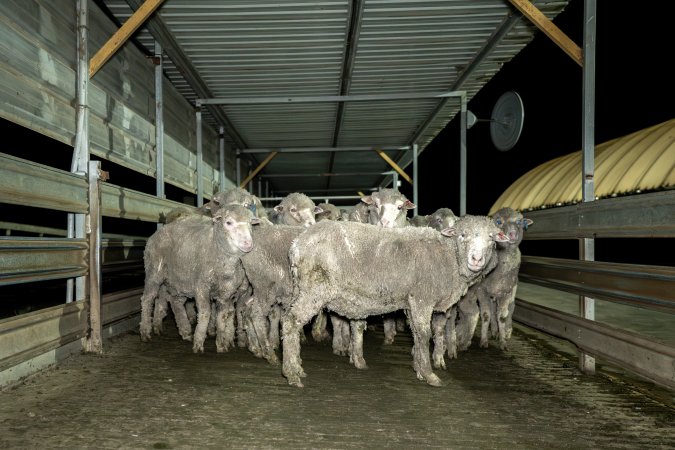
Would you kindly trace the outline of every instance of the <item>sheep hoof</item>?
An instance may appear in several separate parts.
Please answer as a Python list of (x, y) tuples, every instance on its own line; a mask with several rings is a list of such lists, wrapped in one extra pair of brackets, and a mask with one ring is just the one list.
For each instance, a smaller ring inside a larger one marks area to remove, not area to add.
[(193, 347), (193, 352), (197, 354), (200, 353), (204, 353), (204, 350), (203, 345), (194, 344)]
[(426, 380), (427, 384), (428, 384), (435, 387), (441, 387), (444, 385), (440, 378), (436, 375), (432, 373), (428, 376), (427, 376)]
[(295, 386), (299, 388), (303, 388), (304, 386), (299, 377), (289, 377), (288, 380), (288, 384), (292, 386)]
[(487, 341), (481, 341), (480, 346), (482, 348), (488, 348), (489, 346)]
[(270, 353), (272, 354), (267, 355), (265, 359), (269, 362), (268, 363), (274, 366), (278, 366), (280, 363), (280, 362), (276, 354), (274, 353)]
[(368, 368), (365, 359), (361, 357), (357, 357), (355, 358), (350, 358), (350, 362), (358, 369), (359, 369), (363, 370)]
[(435, 358), (434, 361), (434, 368), (446, 370), (447, 369), (446, 364), (442, 355), (440, 358)]
[(385, 337), (385, 338), (383, 342), (384, 345), (393, 345), (394, 341), (394, 337)]

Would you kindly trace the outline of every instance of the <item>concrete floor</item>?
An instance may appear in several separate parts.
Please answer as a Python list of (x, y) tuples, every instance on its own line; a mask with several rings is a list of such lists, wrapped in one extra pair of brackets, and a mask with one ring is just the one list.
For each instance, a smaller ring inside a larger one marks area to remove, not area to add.
[(213, 339), (208, 339), (205, 354), (193, 355), (190, 343), (180, 340), (174, 329), (146, 344), (133, 331), (107, 341), (104, 356), (75, 355), (57, 367), (0, 393), (0, 448), (122, 448), (126, 449), (251, 448), (342, 448), (542, 449), (622, 448), (631, 449), (675, 449), (675, 411), (672, 392), (662, 391), (656, 396), (616, 376), (585, 376), (576, 369), (576, 362), (560, 353), (540, 335), (517, 326), (508, 351), (473, 347), (448, 364), (448, 371), (436, 371), (447, 384), (437, 389), (415, 379), (410, 353), (413, 341), (408, 333), (400, 333), (393, 346), (382, 347), (382, 328), (366, 332), (365, 355), (370, 368), (359, 372), (350, 365), (347, 358), (333, 355), (328, 345), (309, 341), (302, 345), (302, 359), (307, 376), (303, 389), (288, 386), (279, 369), (241, 349), (217, 355)]

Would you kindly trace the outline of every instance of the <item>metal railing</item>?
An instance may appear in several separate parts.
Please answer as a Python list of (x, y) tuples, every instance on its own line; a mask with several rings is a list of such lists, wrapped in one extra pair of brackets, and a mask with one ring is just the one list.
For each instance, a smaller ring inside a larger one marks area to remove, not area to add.
[[(520, 281), (597, 299), (627, 304), (667, 314), (675, 314), (675, 267), (574, 260), (542, 257), (523, 256), (519, 276)], [(607, 199), (539, 211), (526, 212), (525, 216), (534, 220), (534, 224), (525, 234), (524, 239), (533, 240), (599, 238), (675, 238), (675, 189), (658, 192)], [(602, 358), (664, 386), (675, 388), (675, 348), (632, 332), (517, 299), (514, 319), (531, 327), (570, 341), (582, 351)]]

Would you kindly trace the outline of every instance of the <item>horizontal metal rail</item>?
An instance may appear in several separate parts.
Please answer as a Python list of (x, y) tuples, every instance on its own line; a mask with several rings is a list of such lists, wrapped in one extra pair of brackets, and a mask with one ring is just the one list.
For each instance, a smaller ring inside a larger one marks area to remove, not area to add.
[(603, 359), (642, 376), (656, 383), (671, 389), (675, 389), (675, 348), (631, 332), (620, 330), (611, 326), (582, 318), (528, 302), (517, 298), (513, 318), (518, 322), (546, 333), (566, 340), (577, 346), (581, 351)]
[[(11, 236), (11, 232), (15, 231), (46, 235), (57, 237), (67, 237), (67, 230), (64, 228), (47, 227), (34, 225), (0, 221), (0, 229), (10, 233), (6, 234)], [(141, 241), (145, 241), (147, 237), (110, 233), (103, 233), (102, 236), (104, 244), (106, 240), (108, 240)]]
[(675, 238), (675, 189), (665, 191), (605, 199), (568, 206), (536, 211), (524, 212), (525, 216), (533, 220), (534, 224), (524, 235), (524, 239), (530, 240), (539, 239), (616, 238)]
[(454, 97), (460, 97), (466, 94), (461, 91), (447, 91), (449, 92), (425, 93), (404, 93), (382, 94), (337, 95), (313, 96), (281, 97), (260, 97), (238, 98), (219, 98), (197, 99), (196, 106), (209, 105), (237, 105), (270, 104), (305, 103), (340, 102), (377, 101), (402, 100), (433, 99), (438, 99)]
[(519, 273), (519, 280), (584, 296), (617, 302), (627, 303), (632, 305), (671, 313), (675, 313), (675, 267), (639, 265), (538, 257), (523, 256)]
[(192, 206), (169, 200), (159, 198), (153, 195), (140, 192), (107, 183), (101, 183), (101, 212), (102, 216), (145, 221), (158, 223), (163, 222), (167, 214), (175, 208), (180, 207), (190, 209), (194, 208)]
[(242, 154), (263, 153), (269, 153), (273, 152), (284, 153), (305, 153), (310, 152), (314, 153), (321, 152), (371, 152), (377, 149), (385, 151), (402, 151), (409, 150), (410, 146), (384, 146), (380, 147), (376, 146), (358, 146), (348, 147), (316, 147), (272, 148), (264, 148), (242, 149), (238, 152)]
[[(84, 337), (87, 325), (86, 306), (84, 302), (75, 302), (52, 307), (10, 318), (0, 320), (0, 372), (29, 360), (37, 356), (74, 342)], [(102, 296), (102, 311), (103, 325), (108, 326), (137, 314), (140, 310), (140, 297), (143, 289), (133, 289)], [(4, 384), (1, 375), (0, 385)]]
[(4, 285), (81, 276), (87, 273), (88, 267), (86, 258), (88, 246), (86, 239), (42, 238), (0, 237), (0, 285)]
[(31, 206), (76, 213), (86, 213), (88, 204), (87, 197), (88, 184), (84, 176), (75, 174), (11, 156), (0, 152), (0, 202), (27, 206)]

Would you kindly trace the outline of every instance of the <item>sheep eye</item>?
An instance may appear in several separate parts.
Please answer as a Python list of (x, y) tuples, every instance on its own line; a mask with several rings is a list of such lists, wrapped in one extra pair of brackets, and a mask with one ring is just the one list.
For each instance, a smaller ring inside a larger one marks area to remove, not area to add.
[(400, 204), (398, 207), (398, 210), (402, 210), (403, 208), (402, 204), (401, 206)]
[(297, 209), (293, 207), (292, 209), (291, 207), (291, 212), (297, 212)]
[(227, 226), (232, 226), (233, 224), (234, 223), (230, 220), (228, 220), (225, 222)]

